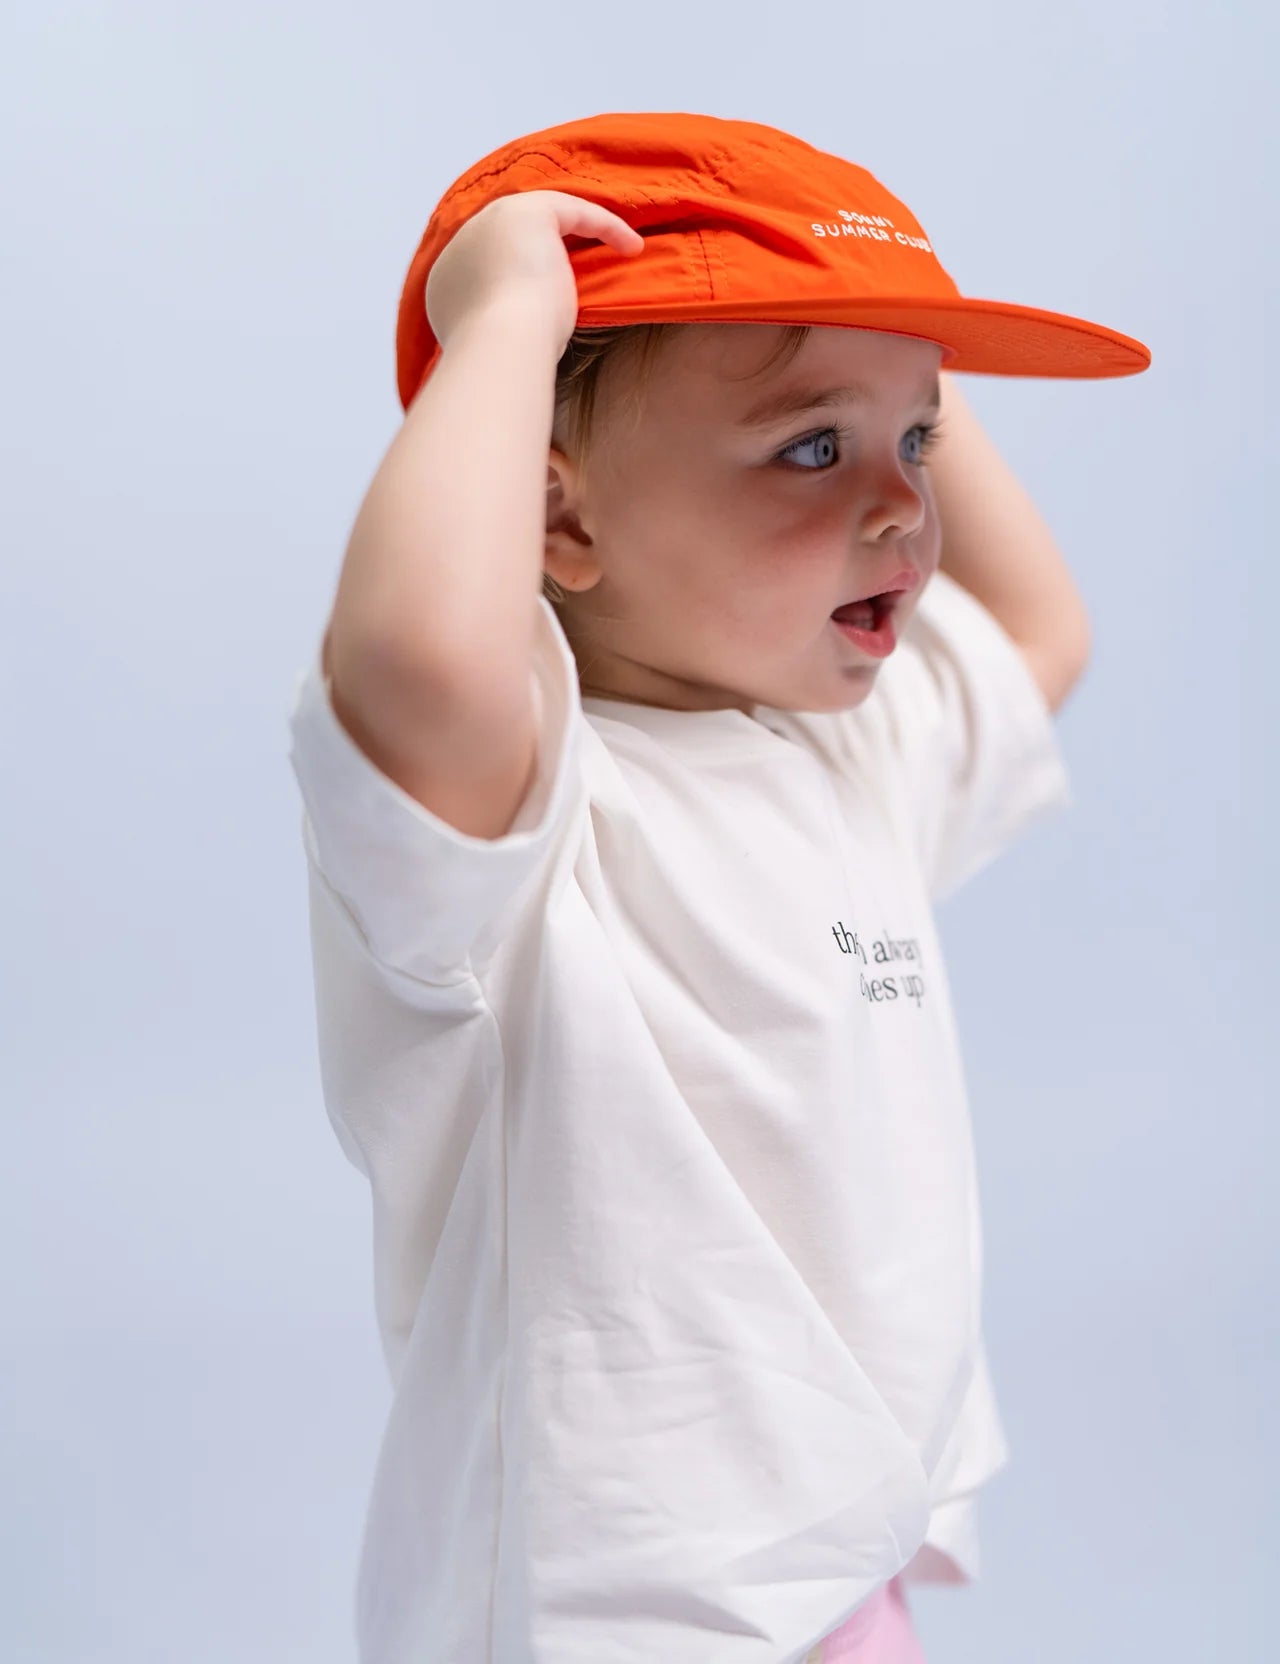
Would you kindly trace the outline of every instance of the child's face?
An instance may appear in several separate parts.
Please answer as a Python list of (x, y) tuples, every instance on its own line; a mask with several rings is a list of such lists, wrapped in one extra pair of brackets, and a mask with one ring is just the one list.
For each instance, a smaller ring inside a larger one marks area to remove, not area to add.
[[(816, 327), (788, 365), (753, 376), (780, 335), (780, 325), (684, 325), (658, 361), (639, 416), (615, 406), (616, 392), (605, 376), (597, 403), (598, 436), (588, 481), (554, 448), (550, 457), (564, 491), (549, 494), (545, 567), (569, 593), (560, 615), (581, 669), (583, 691), (678, 709), (767, 706), (804, 711), (836, 711), (858, 705), (870, 692), (880, 663), (839, 630), (831, 614), (848, 601), (903, 585), (893, 616), (898, 637), (940, 559), (940, 530), (926, 466), (919, 463), (924, 426), (934, 422), (942, 348), (931, 343), (864, 329)], [(871, 395), (746, 426), (742, 418), (764, 398), (798, 388), (820, 389), (853, 382), (866, 383)], [(834, 436), (819, 431), (832, 425), (848, 431)]]

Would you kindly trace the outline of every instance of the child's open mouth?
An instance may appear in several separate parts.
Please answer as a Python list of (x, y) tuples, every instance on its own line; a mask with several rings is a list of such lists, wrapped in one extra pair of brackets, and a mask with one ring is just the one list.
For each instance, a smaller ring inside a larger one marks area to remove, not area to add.
[(832, 616), (832, 621), (844, 636), (869, 655), (880, 658), (886, 657), (894, 650), (896, 643), (893, 613), (900, 592), (885, 592), (840, 606)]

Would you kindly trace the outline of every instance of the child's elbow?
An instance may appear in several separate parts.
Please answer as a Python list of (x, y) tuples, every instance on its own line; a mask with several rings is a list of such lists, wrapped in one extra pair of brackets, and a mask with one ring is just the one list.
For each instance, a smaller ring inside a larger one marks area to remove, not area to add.
[(1053, 638), (1036, 645), (1023, 644), (1023, 656), (1051, 711), (1057, 712), (1083, 676), (1091, 659), (1093, 648), (1092, 630), (1088, 615), (1081, 610), (1078, 616), (1055, 632)]

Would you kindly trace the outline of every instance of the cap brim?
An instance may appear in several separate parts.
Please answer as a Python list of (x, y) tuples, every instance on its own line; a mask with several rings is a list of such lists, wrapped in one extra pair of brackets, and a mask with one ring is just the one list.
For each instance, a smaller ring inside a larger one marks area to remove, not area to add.
[(951, 301), (913, 297), (900, 299), (843, 297), (818, 300), (811, 297), (793, 302), (722, 302), (637, 306), (630, 308), (584, 307), (577, 318), (580, 328), (657, 321), (802, 323), (876, 329), (934, 342), (944, 348), (943, 368), (951, 371), (1044, 378), (1104, 378), (1131, 375), (1145, 370), (1151, 362), (1151, 351), (1140, 341), (1096, 323), (1065, 314), (998, 301), (965, 297)]

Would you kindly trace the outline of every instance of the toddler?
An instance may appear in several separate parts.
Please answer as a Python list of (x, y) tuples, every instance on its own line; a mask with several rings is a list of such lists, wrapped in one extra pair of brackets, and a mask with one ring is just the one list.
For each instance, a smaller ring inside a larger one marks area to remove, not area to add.
[(371, 1185), (376, 1309), (394, 1394), (371, 1494), (355, 1604), (361, 1664), (920, 1664), (905, 1587), (977, 1575), (974, 1497), (1008, 1454), (982, 1347), (980, 1215), (962, 1065), (932, 907), (1070, 795), (1052, 718), (1089, 656), (1089, 620), (1046, 526), (958, 393), (956, 373), (1097, 378), (1141, 372), (1151, 357), (1141, 342), (1073, 316), (961, 295), (913, 214), (866, 170), (769, 126), (684, 112), (599, 114), (513, 140), (456, 179), (434, 211), (403, 287), (395, 345), (403, 421), (355, 517), (324, 639), (294, 684), (290, 758), (302, 796), (322, 1090), (339, 1141)]

